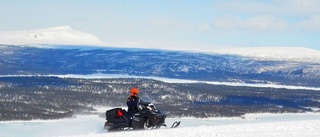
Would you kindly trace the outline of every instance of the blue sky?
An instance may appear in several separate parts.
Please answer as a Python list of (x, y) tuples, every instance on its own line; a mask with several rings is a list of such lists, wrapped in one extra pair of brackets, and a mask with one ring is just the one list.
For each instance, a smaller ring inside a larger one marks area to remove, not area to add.
[(160, 48), (213, 50), (218, 48), (241, 47), (305, 47), (320, 50), (320, 0), (0, 0), (0, 18), (1, 20), (0, 31), (28, 30), (60, 26), (69, 26), (74, 29), (93, 34), (110, 46), (129, 47)]

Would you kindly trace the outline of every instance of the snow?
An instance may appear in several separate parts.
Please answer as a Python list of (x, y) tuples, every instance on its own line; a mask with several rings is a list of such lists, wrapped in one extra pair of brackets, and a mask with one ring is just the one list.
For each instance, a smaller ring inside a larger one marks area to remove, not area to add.
[[(26, 45), (39, 46), (41, 47), (45, 45), (72, 45), (95, 46), (108, 46), (94, 35), (72, 29), (70, 26), (60, 26), (58, 27), (54, 27), (42, 29), (33, 30), (17, 31), (0, 31), (0, 44), (15, 45)], [(258, 60), (265, 60), (288, 61), (299, 62), (320, 63), (320, 51), (302, 47), (243, 47), (241, 48), (219, 48), (212, 50), (206, 50), (204, 51), (200, 49), (191, 51), (189, 52), (202, 52), (218, 54), (238, 55), (252, 58)], [(186, 71), (190, 68), (186, 67), (182, 67), (180, 71)], [(157, 49), (166, 49), (171, 50), (167, 47), (158, 47)], [(178, 49), (181, 51), (190, 51), (185, 49)]]
[(172, 137), (213, 137), (217, 136), (222, 137), (255, 137), (259, 136), (266, 137), (320, 137), (320, 113), (301, 113), (299, 114), (249, 114), (242, 117), (234, 117), (228, 118), (224, 117), (218, 118), (209, 118), (201, 119), (189, 117), (187, 118), (167, 118), (166, 121), (168, 125), (174, 121), (181, 121), (180, 127), (173, 129), (167, 129), (163, 128), (155, 130), (135, 131), (113, 132), (110, 133), (102, 129), (105, 121), (103, 117), (99, 117), (96, 115), (81, 115), (74, 118), (69, 118), (57, 120), (45, 120), (23, 121), (0, 122), (0, 137), (26, 137), (24, 136), (33, 137), (58, 137), (56, 136), (65, 137), (115, 137), (124, 136), (155, 137), (161, 137), (165, 136)]
[[(161, 77), (141, 76), (125, 75), (109, 74), (105, 74), (95, 73), (97, 74), (80, 75), (76, 74), (58, 75), (49, 75), (52, 76), (56, 76), (62, 78), (83, 78), (87, 79), (104, 78), (147, 78), (161, 81), (169, 83), (204, 83), (216, 85), (238, 86), (255, 87), (261, 87), (266, 88), (264, 87), (275, 88), (294, 89), (313, 90), (320, 91), (320, 88), (313, 87), (295, 86), (286, 85), (268, 84), (257, 84), (245, 83), (227, 82), (207, 81), (189, 80), (185, 79), (181, 79), (165, 78)], [(1, 76), (0, 74), (0, 77), (4, 77), (5, 76)]]
[(69, 26), (60, 26), (58, 27), (54, 27), (42, 29), (33, 30), (17, 31), (0, 31), (0, 44), (17, 45), (28, 45), (41, 46), (41, 44), (50, 45), (88, 45), (101, 46), (106, 45), (106, 44), (102, 42), (99, 38), (91, 34), (86, 33), (76, 30), (73, 29)]
[(202, 81), (194, 80), (182, 79), (166, 78), (162, 77), (142, 76), (126, 75), (110, 74), (106, 74), (97, 73), (93, 74), (89, 74), (85, 75), (76, 74), (56, 75), (0, 75), (0, 77), (23, 77), (42, 76), (51, 76), (63, 78), (77, 78), (92, 79), (111, 78), (144, 78), (157, 80), (169, 83), (205, 83), (215, 85), (237, 86), (253, 87), (272, 88), (294, 89), (309, 90), (320, 91), (320, 88), (314, 87), (297, 86), (291, 85), (287, 85), (267, 84), (258, 84), (234, 82), (228, 82), (208, 81)]
[(302, 47), (247, 47), (245, 48), (236, 48), (218, 49), (214, 50), (213, 53), (222, 54), (234, 55), (238, 55), (252, 58), (258, 60), (267, 60), (284, 61), (303, 62), (316, 63), (320, 63), (320, 51)]
[(218, 136), (225, 137), (281, 137), (315, 137), (320, 135), (319, 128), (318, 124), (320, 124), (319, 120), (315, 121), (304, 121), (282, 122), (272, 122), (266, 123), (246, 124), (230, 125), (216, 126), (207, 126), (191, 127), (181, 128), (166, 130), (142, 131), (126, 132), (117, 133), (99, 134), (86, 135), (82, 136), (76, 136), (79, 137), (110, 137), (129, 136), (133, 136), (131, 135), (142, 137), (161, 137), (165, 136), (172, 137), (214, 137)]

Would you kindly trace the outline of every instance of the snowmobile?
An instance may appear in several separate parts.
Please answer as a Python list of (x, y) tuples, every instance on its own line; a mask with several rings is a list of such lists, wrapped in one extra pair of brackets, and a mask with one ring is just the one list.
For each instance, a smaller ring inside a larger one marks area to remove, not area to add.
[[(132, 130), (143, 129), (157, 129), (163, 126), (168, 127), (165, 123), (165, 121), (166, 115), (160, 112), (153, 104), (149, 96), (144, 96), (140, 98), (141, 102), (140, 100), (138, 104), (138, 109), (139, 111), (132, 116), (130, 116), (128, 112), (124, 109), (120, 108), (114, 108), (106, 111), (106, 121), (104, 126), (104, 130), (105, 129), (109, 131)], [(175, 128), (179, 126), (180, 125), (180, 121), (175, 121), (170, 128)]]

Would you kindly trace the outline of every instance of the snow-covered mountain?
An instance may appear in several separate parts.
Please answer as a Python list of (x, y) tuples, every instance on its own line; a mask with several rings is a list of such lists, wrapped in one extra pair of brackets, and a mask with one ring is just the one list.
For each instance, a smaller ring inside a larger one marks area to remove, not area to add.
[(203, 53), (185, 52), (158, 50), (109, 48), (104, 48), (89, 50), (74, 49), (69, 49), (25, 47), (3, 45), (0, 49), (0, 63), (1, 75), (17, 75), (50, 74), (54, 75), (69, 74), (92, 74), (96, 73), (111, 74), (120, 74), (140, 76), (150, 76), (172, 78), (197, 80), (206, 81), (235, 82), (246, 83), (265, 83), (319, 87), (320, 75), (320, 64), (316, 51), (301, 48), (301, 56), (292, 56), (298, 51), (287, 49), (287, 55), (279, 55), (279, 60), (269, 57), (275, 54), (267, 54), (263, 59), (261, 53), (249, 52), (256, 56), (254, 57), (238, 55), (239, 53), (232, 55), (231, 52), (224, 52), (229, 54)]
[[(0, 44), (9, 45), (26, 45), (30, 46), (53, 45), (75, 45), (98, 46), (108, 46), (97, 37), (97, 36), (76, 30), (73, 29), (69, 26), (60, 26), (58, 27), (54, 27), (42, 29), (33, 30), (17, 31), (0, 31)], [(216, 54), (231, 55), (235, 55), (239, 56), (248, 57), (252, 59), (262, 61), (266, 60), (283, 61), (299, 62), (320, 63), (320, 51), (302, 47), (246, 47), (244, 48), (225, 48), (219, 49), (209, 50), (205, 51)], [(170, 49), (170, 47), (163, 46), (161, 47), (155, 47), (158, 49)], [(202, 50), (197, 51), (198, 52), (206, 52)], [(189, 50), (187, 49), (180, 49), (183, 50)]]
[(248, 47), (244, 48), (234, 48), (222, 49), (218, 49), (212, 52), (219, 54), (238, 55), (251, 58), (257, 60), (263, 61), (264, 60), (268, 61), (266, 60), (272, 61), (270, 60), (278, 61), (282, 61), (301, 62), (320, 63), (320, 51), (302, 47)]
[(40, 45), (44, 44), (51, 45), (93, 45), (98, 46), (107, 45), (99, 39), (99, 38), (94, 35), (75, 30), (68, 26), (59, 26), (61, 27), (56, 27), (41, 29), (34, 30), (16, 31), (0, 31), (0, 44), (15, 45)]
[[(192, 52), (148, 49), (110, 48), (105, 48), (101, 47), (94, 50), (81, 50), (59, 49), (65, 45), (72, 45), (81, 46), (87, 48), (93, 46), (107, 46), (94, 35), (75, 30), (67, 26), (57, 27), (44, 29), (25, 31), (0, 32), (0, 58), (0, 74), (5, 75), (42, 74), (52, 74), (56, 75), (63, 74), (91, 74), (95, 73), (112, 74), (122, 74), (142, 76), (152, 76), (172, 78), (213, 81), (243, 82), (264, 83), (279, 83), (298, 86), (312, 86), (319, 87), (318, 81), (320, 81), (320, 51), (299, 47), (274, 47), (217, 49), (205, 52), (199, 51)], [(44, 45), (59, 45), (55, 48), (49, 49), (30, 47), (35, 46)], [(26, 45), (29, 47), (13, 46), (9, 45)], [(165, 49), (165, 46), (158, 49)]]

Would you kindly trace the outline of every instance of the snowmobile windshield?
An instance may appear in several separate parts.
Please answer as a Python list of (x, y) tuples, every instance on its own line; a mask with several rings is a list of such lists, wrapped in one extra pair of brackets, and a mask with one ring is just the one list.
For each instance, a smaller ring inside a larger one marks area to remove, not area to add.
[(149, 103), (153, 103), (151, 99), (148, 95), (142, 95), (141, 97), (140, 95), (140, 99), (142, 102)]
[(140, 96), (140, 100), (138, 104), (138, 110), (152, 110), (157, 111), (154, 105), (153, 104), (152, 100), (151, 99), (148, 95), (142, 95), (144, 96)]

